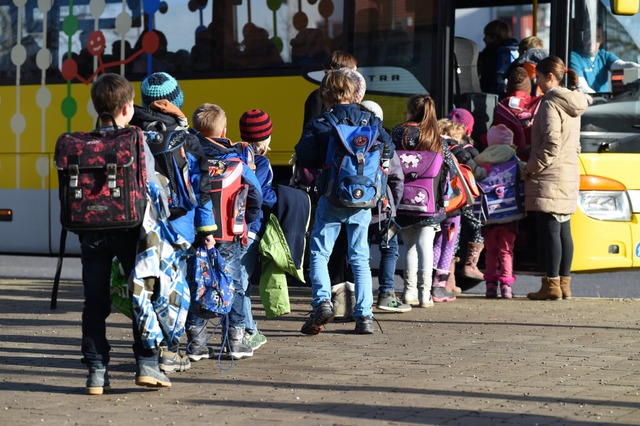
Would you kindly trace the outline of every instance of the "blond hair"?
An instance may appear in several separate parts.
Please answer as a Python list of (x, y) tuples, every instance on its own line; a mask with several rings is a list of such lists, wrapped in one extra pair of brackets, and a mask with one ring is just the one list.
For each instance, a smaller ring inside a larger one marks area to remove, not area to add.
[(441, 135), (448, 136), (453, 139), (460, 143), (464, 140), (464, 136), (466, 135), (466, 130), (465, 126), (459, 123), (453, 122), (452, 120), (445, 118), (438, 120), (438, 127)]
[(204, 103), (197, 108), (192, 115), (192, 123), (193, 127), (207, 137), (220, 137), (223, 133), (227, 126), (227, 119), (225, 111), (217, 105), (209, 103)]
[(270, 146), (271, 137), (270, 135), (267, 139), (257, 142), (250, 142), (250, 144), (254, 149), (255, 153), (258, 155), (266, 155), (266, 154), (270, 149), (269, 144)]
[(356, 90), (354, 82), (346, 73), (339, 70), (331, 70), (326, 73), (323, 79), (320, 87), (320, 91), (323, 102), (326, 106), (330, 107), (336, 104), (343, 103), (353, 103), (356, 95)]

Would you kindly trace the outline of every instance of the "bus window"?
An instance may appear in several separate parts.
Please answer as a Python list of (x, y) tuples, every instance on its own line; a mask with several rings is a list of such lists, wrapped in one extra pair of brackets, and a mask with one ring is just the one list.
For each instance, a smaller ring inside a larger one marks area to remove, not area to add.
[(620, 83), (618, 89), (611, 84), (612, 74), (618, 71), (619, 78), (615, 80), (621, 83), (622, 69), (627, 68), (637, 68), (640, 61), (640, 37), (637, 30), (640, 20), (640, 16), (618, 16), (612, 14), (608, 1), (600, 0), (583, 0), (576, 3), (575, 18), (572, 22), (570, 45), (571, 54), (570, 67), (576, 71), (580, 78), (580, 88), (587, 93), (604, 93), (619, 92), (624, 90)]

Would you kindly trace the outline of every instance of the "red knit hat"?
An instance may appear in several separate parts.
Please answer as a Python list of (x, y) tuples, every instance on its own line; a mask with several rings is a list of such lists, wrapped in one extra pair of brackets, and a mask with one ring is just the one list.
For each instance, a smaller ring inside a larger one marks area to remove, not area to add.
[(258, 142), (263, 141), (270, 137), (272, 132), (272, 121), (267, 113), (258, 109), (254, 109), (246, 112), (240, 118), (239, 123), (241, 139), (246, 142)]
[(472, 114), (468, 110), (461, 108), (456, 108), (451, 110), (447, 116), (450, 120), (456, 123), (461, 124), (465, 127), (467, 135), (471, 135), (474, 125), (474, 118)]

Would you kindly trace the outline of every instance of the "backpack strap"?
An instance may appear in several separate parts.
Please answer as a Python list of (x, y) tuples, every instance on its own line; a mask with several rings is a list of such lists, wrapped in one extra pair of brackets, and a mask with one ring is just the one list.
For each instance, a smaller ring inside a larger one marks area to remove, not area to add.
[(59, 251), (60, 251), (57, 264), (51, 296), (50, 309), (54, 311), (57, 307), (57, 298), (59, 286), (63, 260), (65, 251), (67, 232), (66, 228), (62, 227), (60, 237)]

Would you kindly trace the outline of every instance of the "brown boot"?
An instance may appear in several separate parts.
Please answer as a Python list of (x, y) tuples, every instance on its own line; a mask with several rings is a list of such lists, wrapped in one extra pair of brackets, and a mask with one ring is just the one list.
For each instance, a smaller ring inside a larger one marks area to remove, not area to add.
[(572, 295), (570, 286), (571, 278), (570, 276), (566, 276), (562, 277), (561, 275), (560, 280), (560, 287), (562, 294), (562, 298), (565, 299), (571, 299)]
[(562, 298), (562, 292), (560, 289), (560, 278), (558, 277), (554, 278), (544, 277), (542, 279), (542, 285), (539, 291), (534, 293), (528, 293), (527, 297), (532, 300), (558, 300)]
[(455, 274), (455, 264), (461, 259), (457, 257), (454, 257), (451, 262), (450, 267), (448, 281), (447, 279), (446, 291), (453, 292), (459, 295), (462, 291), (462, 289), (456, 285)]
[(477, 263), (479, 259), (480, 254), (484, 248), (484, 244), (480, 243), (476, 243), (470, 242), (468, 245), (467, 255), (465, 263), (463, 269), (463, 275), (468, 278), (482, 281), (484, 279), (483, 274), (477, 267)]

